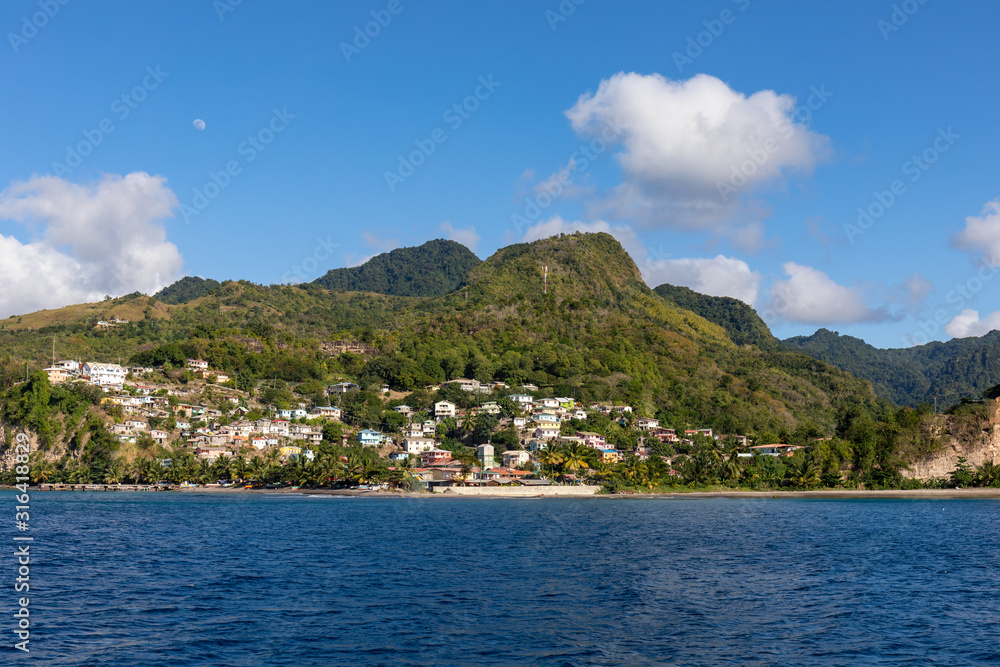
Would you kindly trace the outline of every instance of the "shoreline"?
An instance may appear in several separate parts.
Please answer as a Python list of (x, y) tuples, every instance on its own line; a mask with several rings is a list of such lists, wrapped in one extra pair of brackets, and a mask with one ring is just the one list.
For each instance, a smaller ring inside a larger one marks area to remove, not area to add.
[[(984, 487), (954, 489), (878, 490), (834, 489), (803, 491), (748, 491), (730, 490), (708, 491), (679, 491), (656, 493), (635, 493), (603, 494), (562, 492), (558, 494), (546, 493), (540, 488), (536, 494), (517, 496), (483, 493), (475, 495), (465, 495), (457, 493), (439, 493), (396, 491), (378, 491), (354, 489), (311, 489), (303, 488), (257, 489), (206, 487), (174, 488), (166, 490), (172, 493), (231, 494), (364, 497), (371, 498), (492, 498), (500, 499), (521, 498), (601, 498), (610, 500), (621, 499), (708, 499), (713, 498), (746, 499), (979, 499), (1000, 500), (1000, 488)], [(40, 489), (33, 485), (29, 491), (39, 493), (59, 492), (100, 493), (134, 492), (139, 493), (161, 493), (165, 490), (145, 491), (135, 491), (127, 489)], [(11, 486), (0, 486), (4, 490), (16, 490)], [(558, 487), (565, 490), (572, 487)]]

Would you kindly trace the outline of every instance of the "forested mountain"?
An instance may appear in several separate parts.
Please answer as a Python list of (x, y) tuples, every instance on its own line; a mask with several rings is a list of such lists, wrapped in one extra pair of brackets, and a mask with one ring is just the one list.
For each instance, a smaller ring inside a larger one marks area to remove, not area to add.
[[(170, 307), (138, 294), (87, 307), (88, 318), (80, 318), (81, 306), (35, 316), (0, 322), (0, 348), (8, 357), (8, 384), (24, 371), (24, 361), (39, 369), (48, 363), (54, 336), (59, 356), (153, 363), (194, 355), (231, 374), (243, 388), (265, 378), (299, 382), (344, 377), (405, 391), (457, 377), (537, 384), (553, 394), (573, 396), (582, 401), (614, 401), (633, 405), (637, 411), (683, 427), (710, 426), (725, 432), (755, 433), (769, 441), (785, 439), (794, 433), (832, 434), (840, 416), (859, 406), (874, 416), (888, 408), (877, 400), (869, 385), (827, 364), (796, 352), (734, 345), (731, 332), (647, 288), (630, 256), (607, 234), (576, 234), (506, 247), (469, 271), (462, 288), (442, 296), (421, 298), (326, 290), (315, 284), (265, 287), (246, 282), (224, 282), (209, 297)], [(92, 318), (107, 312), (126, 312), (132, 322), (107, 330), (93, 329)], [(343, 352), (337, 341), (351, 341), (372, 350), (363, 356)], [(415, 276), (421, 271), (400, 266), (400, 272)]]
[(859, 339), (821, 329), (811, 336), (801, 336), (782, 341), (786, 346), (832, 364), (858, 377), (871, 381), (880, 395), (902, 405), (916, 406), (922, 403), (937, 403), (939, 408), (950, 406), (964, 397), (978, 398), (982, 392), (1000, 382), (1000, 332), (993, 331), (982, 337), (958, 339), (902, 349), (878, 349)]
[(221, 284), (217, 281), (194, 276), (187, 276), (164, 288), (152, 296), (165, 304), (177, 305), (187, 303), (196, 299), (213, 293)]
[(436, 239), (417, 247), (402, 248), (378, 255), (358, 267), (334, 269), (312, 282), (326, 289), (371, 292), (397, 296), (441, 296), (453, 291), (461, 284), (467, 273), (481, 262), (468, 248), (454, 241)]
[(778, 345), (778, 341), (771, 333), (768, 327), (752, 307), (741, 301), (730, 297), (715, 297), (699, 293), (687, 287), (664, 284), (654, 288), (657, 294), (669, 300), (679, 307), (689, 310), (724, 328), (733, 342), (738, 345), (755, 345), (763, 349), (773, 349)]

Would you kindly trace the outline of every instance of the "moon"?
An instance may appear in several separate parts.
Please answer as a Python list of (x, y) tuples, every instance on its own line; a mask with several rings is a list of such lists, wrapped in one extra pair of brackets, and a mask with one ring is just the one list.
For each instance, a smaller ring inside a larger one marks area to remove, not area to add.
[(205, 130), (206, 126), (205, 122), (201, 118), (193, 120), (193, 125), (197, 130), (201, 131)]

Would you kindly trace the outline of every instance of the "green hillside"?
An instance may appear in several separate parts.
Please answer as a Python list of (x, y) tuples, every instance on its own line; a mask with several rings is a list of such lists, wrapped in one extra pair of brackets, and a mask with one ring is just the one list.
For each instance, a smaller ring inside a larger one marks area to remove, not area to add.
[(687, 287), (664, 284), (654, 289), (656, 293), (680, 307), (691, 311), (724, 328), (732, 341), (738, 345), (754, 345), (763, 349), (774, 349), (778, 344), (778, 340), (774, 338), (767, 326), (752, 307), (734, 298), (728, 297), (717, 297), (701, 294)]
[(187, 276), (154, 294), (153, 297), (163, 303), (175, 305), (186, 303), (214, 292), (220, 285), (219, 281), (192, 276)]
[(461, 284), (467, 273), (481, 262), (468, 248), (454, 241), (436, 239), (417, 247), (397, 249), (374, 257), (358, 267), (333, 269), (312, 283), (327, 289), (370, 292), (398, 296), (441, 296), (453, 291)]
[(993, 331), (983, 337), (958, 339), (903, 349), (878, 349), (859, 339), (821, 329), (811, 336), (801, 336), (782, 341), (785, 346), (830, 363), (858, 377), (870, 380), (879, 394), (899, 404), (912, 406), (936, 402), (940, 409), (956, 403), (963, 397), (977, 398), (985, 390), (1000, 383), (1000, 332)]
[[(535, 384), (552, 394), (572, 396), (582, 401), (609, 401), (632, 404), (638, 414), (653, 416), (679, 428), (712, 427), (724, 433), (749, 433), (770, 440), (833, 434), (851, 409), (878, 416), (888, 409), (865, 383), (834, 367), (794, 351), (735, 346), (730, 332), (648, 289), (627, 252), (608, 234), (577, 234), (506, 247), (470, 271), (462, 288), (443, 296), (422, 298), (326, 290), (315, 284), (265, 287), (246, 282), (224, 282), (210, 295), (156, 312), (151, 298), (133, 294), (99, 306), (138, 314), (131, 323), (100, 331), (87, 321), (49, 311), (45, 326), (33, 330), (0, 321), (0, 348), (8, 359), (6, 383), (15, 381), (25, 362), (38, 369), (48, 364), (54, 336), (59, 356), (153, 364), (197, 356), (236, 378), (240, 388), (276, 378), (292, 383), (347, 377), (368, 385), (387, 384), (403, 392), (457, 377)], [(364, 356), (339, 352), (338, 341), (357, 343), (372, 351)]]

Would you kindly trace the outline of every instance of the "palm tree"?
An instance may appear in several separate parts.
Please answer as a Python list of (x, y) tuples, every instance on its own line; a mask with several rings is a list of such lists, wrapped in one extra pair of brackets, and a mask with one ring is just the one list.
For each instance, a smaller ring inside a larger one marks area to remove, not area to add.
[(554, 446), (550, 446), (536, 453), (536, 457), (543, 467), (548, 469), (547, 473), (551, 476), (556, 468), (561, 464), (563, 460), (562, 453), (558, 447)]
[(976, 473), (976, 484), (986, 487), (995, 486), (1000, 479), (1000, 466), (991, 461), (987, 461), (980, 466)]
[(122, 464), (118, 461), (111, 461), (108, 466), (104, 481), (108, 484), (120, 484), (122, 473)]
[(791, 469), (790, 481), (794, 486), (807, 489), (819, 485), (821, 481), (820, 471), (810, 460), (803, 458), (798, 464), (794, 464)]
[(590, 460), (591, 454), (594, 450), (578, 442), (571, 442), (561, 451), (561, 465), (564, 472), (568, 472), (574, 474), (578, 471), (590, 468)]

